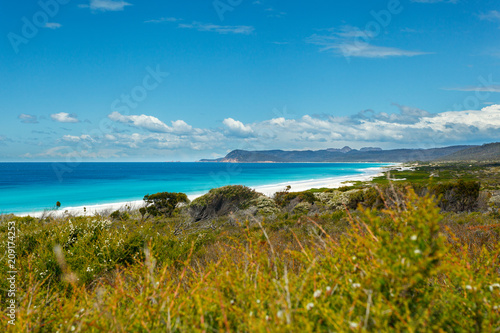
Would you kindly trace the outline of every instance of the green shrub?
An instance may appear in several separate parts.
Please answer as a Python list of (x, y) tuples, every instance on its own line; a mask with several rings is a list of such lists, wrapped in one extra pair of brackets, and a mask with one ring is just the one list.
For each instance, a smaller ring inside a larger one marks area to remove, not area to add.
[(125, 221), (129, 219), (130, 218), (130, 214), (127, 212), (123, 212), (119, 210), (116, 210), (110, 214), (110, 217), (114, 220), (118, 220)]
[(248, 208), (251, 204), (252, 200), (259, 198), (262, 194), (256, 192), (256, 191), (245, 186), (237, 185), (232, 185), (210, 190), (207, 194), (206, 194), (194, 200), (188, 207), (188, 211), (191, 217), (196, 221), (218, 217), (229, 213)]
[(278, 206), (282, 207), (286, 207), (287, 206), (293, 201), (297, 201), (297, 203), (304, 202), (311, 204), (315, 203), (315, 193), (314, 193), (310, 191), (305, 191), (303, 192), (279, 192), (275, 194), (274, 199)]
[(140, 208), (140, 212), (143, 219), (153, 216), (153, 217), (162, 216), (171, 217), (174, 211), (180, 204), (189, 203), (189, 200), (186, 194), (182, 193), (168, 192), (162, 192), (150, 195), (149, 194), (144, 197), (145, 207)]
[(311, 204), (310, 203), (306, 201), (301, 201), (303, 202), (299, 202), (293, 209), (292, 212), (297, 215), (304, 215), (308, 213), (311, 208)]
[(464, 212), (465, 211), (469, 212), (474, 211), (478, 208), (478, 200), (480, 192), (481, 184), (475, 181), (466, 181), (460, 180), (457, 182), (453, 182), (441, 184), (429, 185), (429, 192), (439, 197), (439, 207), (444, 211)]
[(336, 191), (317, 193), (315, 194), (315, 198), (323, 204), (329, 209), (334, 210), (352, 209), (356, 209), (358, 204), (364, 201), (365, 195), (364, 190), (352, 189), (344, 192)]
[(266, 196), (262, 195), (255, 199), (251, 200), (248, 204), (249, 207), (255, 207), (257, 210), (257, 214), (265, 216), (277, 214), (279, 213), (279, 209), (276, 204), (275, 201), (270, 198)]
[(428, 182), (410, 183), (404, 183), (382, 184), (376, 187), (372, 187), (366, 190), (364, 194), (364, 198), (361, 202), (363, 206), (377, 209), (381, 209), (387, 205), (396, 205), (407, 192), (407, 187), (411, 187), (418, 195), (422, 196), (430, 194), (435, 196), (439, 207), (446, 212), (471, 212), (479, 209), (479, 203), (481, 184), (476, 181), (468, 181), (460, 180), (458, 181), (451, 181), (435, 183)]

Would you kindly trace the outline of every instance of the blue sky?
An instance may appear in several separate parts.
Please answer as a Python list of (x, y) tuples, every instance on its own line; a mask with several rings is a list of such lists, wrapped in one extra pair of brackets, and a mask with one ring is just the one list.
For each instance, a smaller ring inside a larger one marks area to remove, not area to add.
[(430, 148), (456, 144), (476, 144), (500, 140), (500, 6), (497, 1), (427, 0), (353, 1), (349, 2), (248, 0), (184, 1), (41, 0), (17, 2), (2, 2), (0, 10), (0, 115), (0, 161), (188, 161), (221, 156), (234, 149), (320, 149), (348, 145), (354, 148), (373, 146), (389, 149), (401, 147)]

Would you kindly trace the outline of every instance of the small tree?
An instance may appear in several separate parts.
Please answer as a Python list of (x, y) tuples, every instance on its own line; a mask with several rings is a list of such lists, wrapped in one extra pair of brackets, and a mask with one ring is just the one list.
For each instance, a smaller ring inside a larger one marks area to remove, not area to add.
[(146, 205), (139, 209), (143, 219), (152, 216), (164, 216), (171, 217), (175, 209), (179, 204), (184, 203), (189, 203), (189, 200), (186, 194), (182, 193), (168, 192), (162, 192), (150, 195), (146, 195), (143, 200), (145, 201)]
[(61, 206), (61, 203), (58, 201), (57, 200), (56, 205), (56, 206), (58, 210)]

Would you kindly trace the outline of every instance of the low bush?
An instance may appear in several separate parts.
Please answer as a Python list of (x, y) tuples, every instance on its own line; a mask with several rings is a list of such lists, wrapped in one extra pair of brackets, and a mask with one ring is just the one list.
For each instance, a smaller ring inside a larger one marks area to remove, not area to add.
[(248, 207), (254, 207), (256, 210), (257, 215), (267, 216), (271, 215), (275, 215), (279, 213), (280, 211), (275, 202), (275, 201), (268, 197), (264, 195), (262, 195), (257, 198), (252, 200), (248, 202)]
[(231, 185), (210, 190), (208, 193), (194, 200), (188, 207), (188, 211), (191, 217), (196, 221), (204, 220), (229, 214), (229, 213), (248, 208), (252, 201), (263, 195), (245, 186), (237, 185)]
[[(337, 212), (321, 217), (301, 217), (295, 220), (279, 218), (275, 221), (243, 221), (219, 234), (207, 230), (176, 236), (171, 231), (170, 224), (121, 222), (112, 223), (102, 218), (83, 218), (53, 222), (19, 223), (19, 235), (29, 242), (19, 260), (18, 310), (15, 326), (7, 325), (5, 309), (1, 314), (2, 329), (6, 332), (34, 331), (59, 332), (218, 332), (310, 332), (315, 331), (430, 332), (441, 331), (492, 332), (500, 330), (500, 242), (493, 232), (486, 243), (468, 243), (475, 232), (465, 223), (458, 225), (450, 223), (430, 196), (419, 197), (409, 188), (398, 207), (381, 210), (366, 209), (349, 213)], [(0, 269), (1, 300), (5, 299), (7, 273), (3, 264)], [(482, 219), (479, 231), (494, 230), (495, 226)], [(346, 216), (350, 219), (340, 230), (336, 227)], [(1, 236), (6, 236), (3, 221), (0, 225)]]
[(313, 204), (316, 199), (314, 193), (310, 191), (306, 191), (302, 192), (279, 192), (275, 194), (274, 199), (278, 206), (283, 207), (289, 206), (291, 202), (295, 201), (296, 203), (305, 202), (311, 204)]

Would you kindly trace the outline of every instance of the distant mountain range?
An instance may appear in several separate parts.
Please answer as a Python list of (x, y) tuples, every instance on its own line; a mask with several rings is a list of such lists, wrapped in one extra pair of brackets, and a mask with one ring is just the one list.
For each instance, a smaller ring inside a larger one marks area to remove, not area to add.
[(478, 156), (495, 156), (500, 159), (499, 151), (500, 147), (500, 142), (493, 148), (481, 149), (486, 146), (470, 146), (465, 145), (440, 148), (424, 149), (403, 149), (385, 150), (375, 147), (368, 147), (357, 150), (346, 147), (339, 149), (333, 148), (322, 150), (291, 151), (277, 150), (256, 151), (234, 150), (222, 158), (216, 159), (202, 159), (200, 162), (278, 162), (400, 162), (419, 161), (448, 160), (448, 157), (458, 160), (462, 158), (469, 160), (473, 160)]
[(447, 161), (500, 161), (500, 143), (490, 143), (480, 146), (476, 146), (461, 150), (446, 156), (440, 158), (440, 160)]

